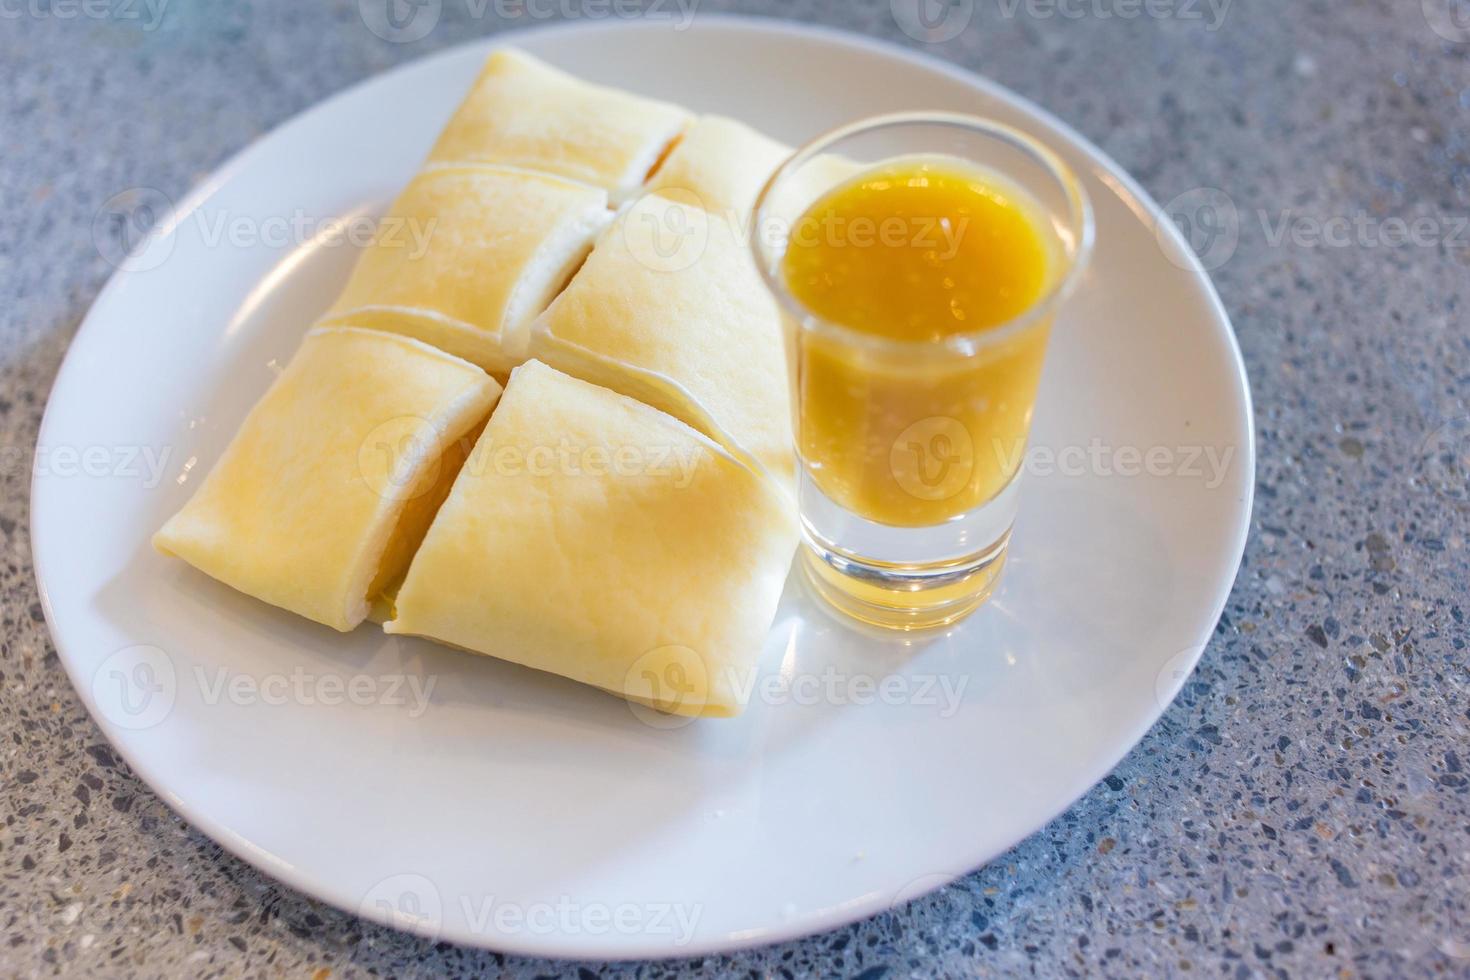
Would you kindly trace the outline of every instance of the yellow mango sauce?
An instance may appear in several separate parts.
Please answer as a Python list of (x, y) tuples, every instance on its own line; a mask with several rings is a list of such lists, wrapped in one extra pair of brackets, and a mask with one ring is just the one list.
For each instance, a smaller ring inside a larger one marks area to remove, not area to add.
[(797, 330), (794, 351), (799, 450), (808, 475), (831, 500), (869, 520), (900, 527), (931, 526), (967, 512), (991, 499), (1009, 483), (1021, 464), (1050, 327), (1041, 319), (988, 339), (983, 334), (1026, 313), (1049, 291), (1059, 266), (1060, 245), (1035, 200), (1005, 179), (954, 158), (903, 158), (862, 174), (819, 198), (791, 229), (780, 272), (789, 293), (815, 317), (884, 343), (866, 344), (818, 330)]

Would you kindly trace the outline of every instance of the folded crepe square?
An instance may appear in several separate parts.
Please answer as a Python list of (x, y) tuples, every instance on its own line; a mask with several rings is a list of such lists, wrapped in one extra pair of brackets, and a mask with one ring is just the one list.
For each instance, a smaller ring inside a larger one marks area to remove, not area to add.
[(361, 254), (351, 278), (324, 322), (342, 322), (411, 335), (503, 377), (523, 357), (529, 323), (566, 283), (611, 217), (604, 191), (557, 177), (493, 166), (429, 166), (407, 186), (383, 220), (376, 240)]
[(761, 190), (774, 172), (792, 152), (790, 148), (735, 120), (720, 116), (710, 115), (700, 118), (677, 145), (647, 185), (646, 190), (743, 220), (750, 214)]
[(566, 288), (532, 326), (531, 355), (562, 371), (638, 399), (694, 427), (752, 465), (789, 484), (794, 474), (789, 383), (780, 315), (736, 222), (652, 193), (629, 206), (600, 237), (591, 255)]
[(154, 546), (238, 590), (341, 631), (351, 630), (368, 616), (370, 604), (398, 582), (502, 388), (476, 366), (408, 337), (349, 327), (314, 329), (244, 422), (236, 436), (186, 505), (153, 537)]
[(518, 51), (504, 48), (492, 54), (470, 92), (450, 120), (430, 154), (430, 161), (492, 163), (558, 175), (602, 188), (618, 203), (636, 191), (689, 123), (691, 115), (681, 107), (583, 81)]
[(419, 635), (577, 680), (671, 713), (690, 716), (730, 716), (739, 712), (781, 594), (796, 540), (795, 518), (785, 496), (704, 436), (650, 407), (532, 361), (514, 370), (503, 398), (435, 519), (396, 597), (389, 633)]

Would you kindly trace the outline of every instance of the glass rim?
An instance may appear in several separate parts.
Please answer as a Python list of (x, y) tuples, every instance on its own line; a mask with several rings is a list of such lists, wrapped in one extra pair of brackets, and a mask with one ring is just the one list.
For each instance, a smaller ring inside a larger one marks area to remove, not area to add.
[[(1050, 315), (1074, 290), (1086, 268), (1094, 244), (1095, 226), (1091, 202), (1077, 175), (1054, 151), (1022, 130), (997, 120), (961, 113), (937, 111), (907, 111), (864, 118), (832, 129), (801, 146), (774, 172), (761, 189), (754, 208), (753, 245), (759, 273), (773, 295), (797, 320), (799, 329), (829, 336), (856, 347), (921, 354), (970, 354), (1005, 342), (1038, 320)], [(840, 141), (859, 134), (910, 125), (947, 126), (997, 138), (1033, 158), (1060, 186), (1067, 201), (1067, 224), (1073, 233), (1071, 249), (1062, 243), (1068, 267), (1030, 307), (1011, 320), (976, 330), (948, 335), (940, 340), (905, 340), (878, 336), (820, 316), (791, 294), (777, 269), (790, 233), (782, 234), (779, 255), (765, 233), (771, 217), (767, 214), (775, 189), (804, 164)]]

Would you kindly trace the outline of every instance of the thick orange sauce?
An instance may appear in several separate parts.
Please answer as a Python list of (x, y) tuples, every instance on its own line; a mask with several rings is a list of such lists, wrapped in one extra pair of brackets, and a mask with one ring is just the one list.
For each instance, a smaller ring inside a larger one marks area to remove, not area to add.
[[(990, 344), (982, 332), (1011, 322), (1037, 304), (1054, 280), (1059, 245), (1034, 200), (1001, 178), (943, 158), (911, 158), (862, 174), (816, 201), (791, 230), (781, 272), (789, 292), (812, 314), (867, 336), (906, 343), (862, 346), (818, 332), (796, 331), (798, 442), (805, 470), (829, 498), (868, 519), (900, 527), (934, 525), (983, 504), (1007, 485), (1021, 463), (1050, 324), (1040, 319)], [(982, 333), (972, 353), (958, 354), (941, 346), (947, 338)]]

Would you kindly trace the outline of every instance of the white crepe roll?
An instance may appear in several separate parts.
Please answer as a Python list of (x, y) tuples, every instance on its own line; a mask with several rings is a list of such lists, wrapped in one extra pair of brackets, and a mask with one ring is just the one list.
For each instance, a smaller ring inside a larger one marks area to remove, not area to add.
[(708, 439), (648, 406), (531, 361), (519, 367), (410, 566), (386, 631), (418, 635), (564, 676), (676, 714), (726, 716), (740, 712), (783, 588), (796, 539), (795, 516), (787, 498)]
[(496, 381), (474, 365), (407, 337), (349, 327), (314, 329), (259, 402), (191, 498), (153, 538), (154, 546), (244, 593), (345, 632), (367, 618), (371, 604), (396, 584), (454, 479), (472, 441), (502, 391)]
[(563, 371), (640, 400), (691, 425), (785, 485), (794, 474), (789, 382), (778, 306), (759, 276), (738, 226), (723, 216), (651, 193), (628, 207), (604, 234), (568, 287), (533, 324), (531, 355)]
[(790, 148), (733, 119), (708, 114), (700, 118), (673, 150), (647, 185), (646, 189), (742, 221), (747, 219), (760, 192), (771, 175), (792, 152)]
[(327, 322), (345, 322), (408, 334), (472, 362), (501, 378), (524, 357), (529, 323), (565, 284), (611, 217), (604, 191), (564, 179), (497, 166), (429, 166), (408, 185), (383, 219), (377, 239), (361, 256), (348, 283), (327, 317)]
[(512, 166), (574, 179), (606, 190), (617, 204), (635, 192), (690, 122), (689, 112), (677, 106), (586, 82), (514, 49), (494, 51), (465, 100), (452, 117), (429, 156), (433, 162), (480, 162)]

